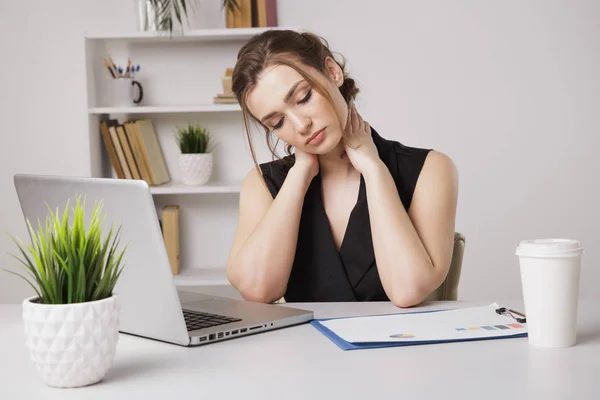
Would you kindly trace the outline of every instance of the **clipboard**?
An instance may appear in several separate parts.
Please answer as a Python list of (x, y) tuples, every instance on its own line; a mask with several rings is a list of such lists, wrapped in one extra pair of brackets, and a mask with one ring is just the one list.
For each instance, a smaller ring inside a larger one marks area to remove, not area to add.
[[(495, 302), (488, 306), (457, 309), (418, 311), (414, 312), (354, 317), (319, 319), (311, 320), (310, 324), (344, 351), (354, 350), (419, 345), (517, 338), (527, 337), (527, 331), (525, 315), (504, 307), (499, 307)], [(384, 333), (385, 327), (395, 322), (413, 327), (413, 331), (419, 331), (417, 335), (401, 333), (389, 335), (389, 331)], [(360, 333), (354, 333), (355, 340), (348, 340), (344, 337), (344, 329), (338, 329), (345, 326), (346, 335), (349, 331), (364, 330), (366, 337), (377, 337), (380, 333), (380, 340), (360, 340)], [(464, 324), (472, 317), (473, 324)], [(447, 327), (457, 325), (452, 332)], [(368, 332), (372, 325), (374, 332)], [(433, 329), (439, 329), (438, 335)], [(349, 323), (354, 324), (350, 330)], [(378, 327), (382, 332), (377, 332)], [(458, 326), (462, 324), (466, 327)]]

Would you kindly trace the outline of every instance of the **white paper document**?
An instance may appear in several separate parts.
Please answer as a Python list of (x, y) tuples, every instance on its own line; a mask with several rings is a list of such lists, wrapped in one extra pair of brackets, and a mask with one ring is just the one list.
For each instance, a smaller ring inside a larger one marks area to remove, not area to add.
[(526, 323), (519, 323), (509, 316), (497, 314), (495, 310), (499, 307), (495, 302), (488, 306), (474, 307), (443, 311), (375, 316), (343, 318), (321, 321), (321, 324), (346, 341), (352, 343), (385, 342), (406, 342), (441, 341), (512, 336), (527, 333)]

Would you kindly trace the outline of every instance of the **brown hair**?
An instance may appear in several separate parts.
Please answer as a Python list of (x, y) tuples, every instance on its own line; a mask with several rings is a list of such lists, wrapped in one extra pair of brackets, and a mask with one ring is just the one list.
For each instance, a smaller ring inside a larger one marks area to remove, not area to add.
[[(257, 83), (259, 74), (266, 68), (273, 65), (285, 65), (294, 69), (318, 92), (322, 95), (333, 105), (333, 100), (325, 88), (319, 83), (305, 73), (298, 65), (301, 64), (312, 67), (321, 72), (327, 74), (325, 58), (330, 57), (340, 66), (344, 75), (344, 82), (339, 89), (347, 104), (355, 98), (359, 91), (353, 79), (349, 77), (345, 71), (345, 58), (341, 64), (334, 58), (326, 40), (312, 33), (305, 32), (301, 33), (291, 30), (279, 30), (273, 29), (252, 37), (239, 51), (236, 64), (232, 76), (232, 88), (242, 109), (245, 128), (248, 142), (256, 168), (260, 171), (252, 143), (249, 125), (250, 117), (264, 128), (266, 136), (266, 141), (274, 159), (278, 158), (275, 149), (279, 139), (273, 144), (270, 129), (259, 121), (247, 108), (246, 99), (248, 93)], [(290, 156), (292, 146), (287, 143), (285, 152)]]

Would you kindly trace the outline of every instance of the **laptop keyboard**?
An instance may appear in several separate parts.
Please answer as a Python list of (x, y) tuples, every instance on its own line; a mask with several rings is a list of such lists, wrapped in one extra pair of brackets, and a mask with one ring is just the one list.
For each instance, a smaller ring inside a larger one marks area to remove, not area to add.
[(241, 321), (241, 319), (220, 315), (200, 312), (195, 311), (183, 310), (183, 312), (188, 332), (189, 331), (200, 329)]

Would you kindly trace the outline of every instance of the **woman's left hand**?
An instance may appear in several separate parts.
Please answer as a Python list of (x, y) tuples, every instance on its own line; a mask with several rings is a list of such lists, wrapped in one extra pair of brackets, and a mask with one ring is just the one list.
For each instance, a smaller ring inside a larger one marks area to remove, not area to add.
[(364, 121), (357, 111), (353, 102), (349, 107), (348, 114), (348, 118), (344, 132), (343, 138), (346, 155), (355, 168), (362, 174), (371, 166), (376, 165), (380, 160), (378, 152), (372, 138), (370, 125)]

